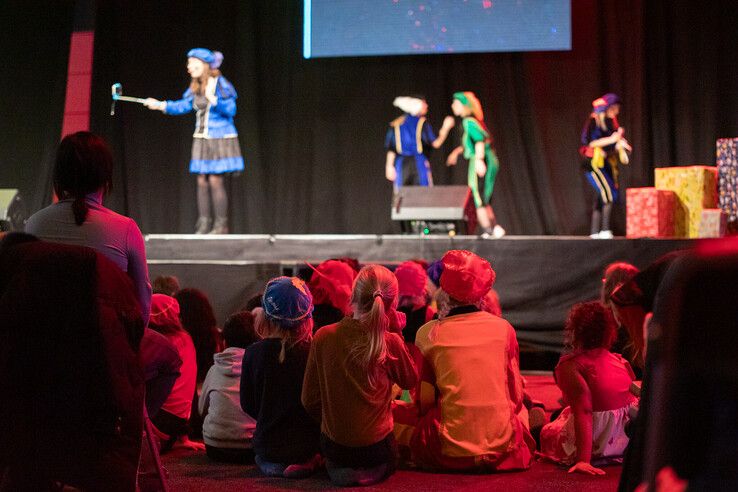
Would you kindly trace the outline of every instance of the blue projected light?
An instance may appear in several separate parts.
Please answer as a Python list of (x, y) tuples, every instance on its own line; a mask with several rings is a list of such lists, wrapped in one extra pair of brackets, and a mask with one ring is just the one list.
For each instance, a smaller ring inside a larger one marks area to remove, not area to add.
[(571, 4), (569, 0), (304, 0), (303, 58), (355, 56), (533, 51), (562, 51), (571, 49)]
[(305, 0), (304, 3), (303, 31), (303, 57), (307, 59), (311, 58), (311, 39), (312, 7), (311, 0)]

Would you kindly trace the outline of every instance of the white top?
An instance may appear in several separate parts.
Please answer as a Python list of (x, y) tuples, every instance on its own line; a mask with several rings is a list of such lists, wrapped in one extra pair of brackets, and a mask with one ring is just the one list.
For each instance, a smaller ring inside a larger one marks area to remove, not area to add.
[(148, 325), (152, 289), (150, 284), (143, 237), (134, 220), (116, 213), (102, 206), (102, 192), (96, 192), (87, 196), (88, 213), (84, 223), (78, 226), (75, 222), (72, 206), (73, 199), (61, 200), (33, 214), (28, 220), (25, 227), (26, 232), (46, 241), (89, 247), (98, 251), (112, 261), (127, 274), (133, 282), (137, 297), (141, 306), (144, 322)]
[(242, 411), (240, 404), (240, 384), (244, 348), (230, 347), (221, 352), (214, 355), (215, 364), (210, 368), (203, 384), (199, 400), (199, 411), (201, 415), (207, 410), (203, 425), (203, 438), (207, 445), (220, 448), (250, 448), (257, 421)]

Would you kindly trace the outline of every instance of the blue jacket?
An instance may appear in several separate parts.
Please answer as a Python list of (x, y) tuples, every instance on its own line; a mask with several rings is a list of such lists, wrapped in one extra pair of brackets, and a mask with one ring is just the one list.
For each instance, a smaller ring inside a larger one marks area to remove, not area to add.
[[(206, 138), (222, 138), (238, 135), (232, 119), (236, 113), (236, 102), (237, 94), (232, 84), (224, 76), (218, 76), (216, 85), (215, 95), (217, 99), (217, 105), (208, 104), (206, 109), (198, 112), (198, 123), (203, 123), (199, 136)], [(174, 101), (166, 100), (165, 114), (180, 115), (196, 111), (193, 105), (194, 95), (189, 88), (184, 93), (182, 99)]]

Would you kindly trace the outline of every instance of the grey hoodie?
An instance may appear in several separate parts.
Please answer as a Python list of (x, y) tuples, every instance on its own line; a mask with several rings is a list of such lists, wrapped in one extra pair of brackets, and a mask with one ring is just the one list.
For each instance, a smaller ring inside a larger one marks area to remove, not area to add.
[(239, 392), (244, 348), (230, 347), (221, 352), (214, 355), (214, 364), (209, 370), (203, 384), (199, 402), (200, 415), (207, 411), (203, 424), (203, 437), (206, 444), (213, 447), (224, 448), (251, 448), (251, 442), (256, 425), (256, 421), (241, 410)]

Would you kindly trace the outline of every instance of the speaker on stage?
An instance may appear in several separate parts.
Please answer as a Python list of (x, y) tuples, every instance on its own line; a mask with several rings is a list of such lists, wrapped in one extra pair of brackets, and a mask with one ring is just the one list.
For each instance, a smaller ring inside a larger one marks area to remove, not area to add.
[(476, 214), (471, 191), (468, 186), (460, 185), (450, 186), (402, 186), (393, 198), (391, 217), (395, 221), (420, 221), (428, 223), (464, 223), (466, 234), (472, 234), (476, 226)]
[(18, 189), (0, 189), (0, 231), (23, 231), (27, 217)]

